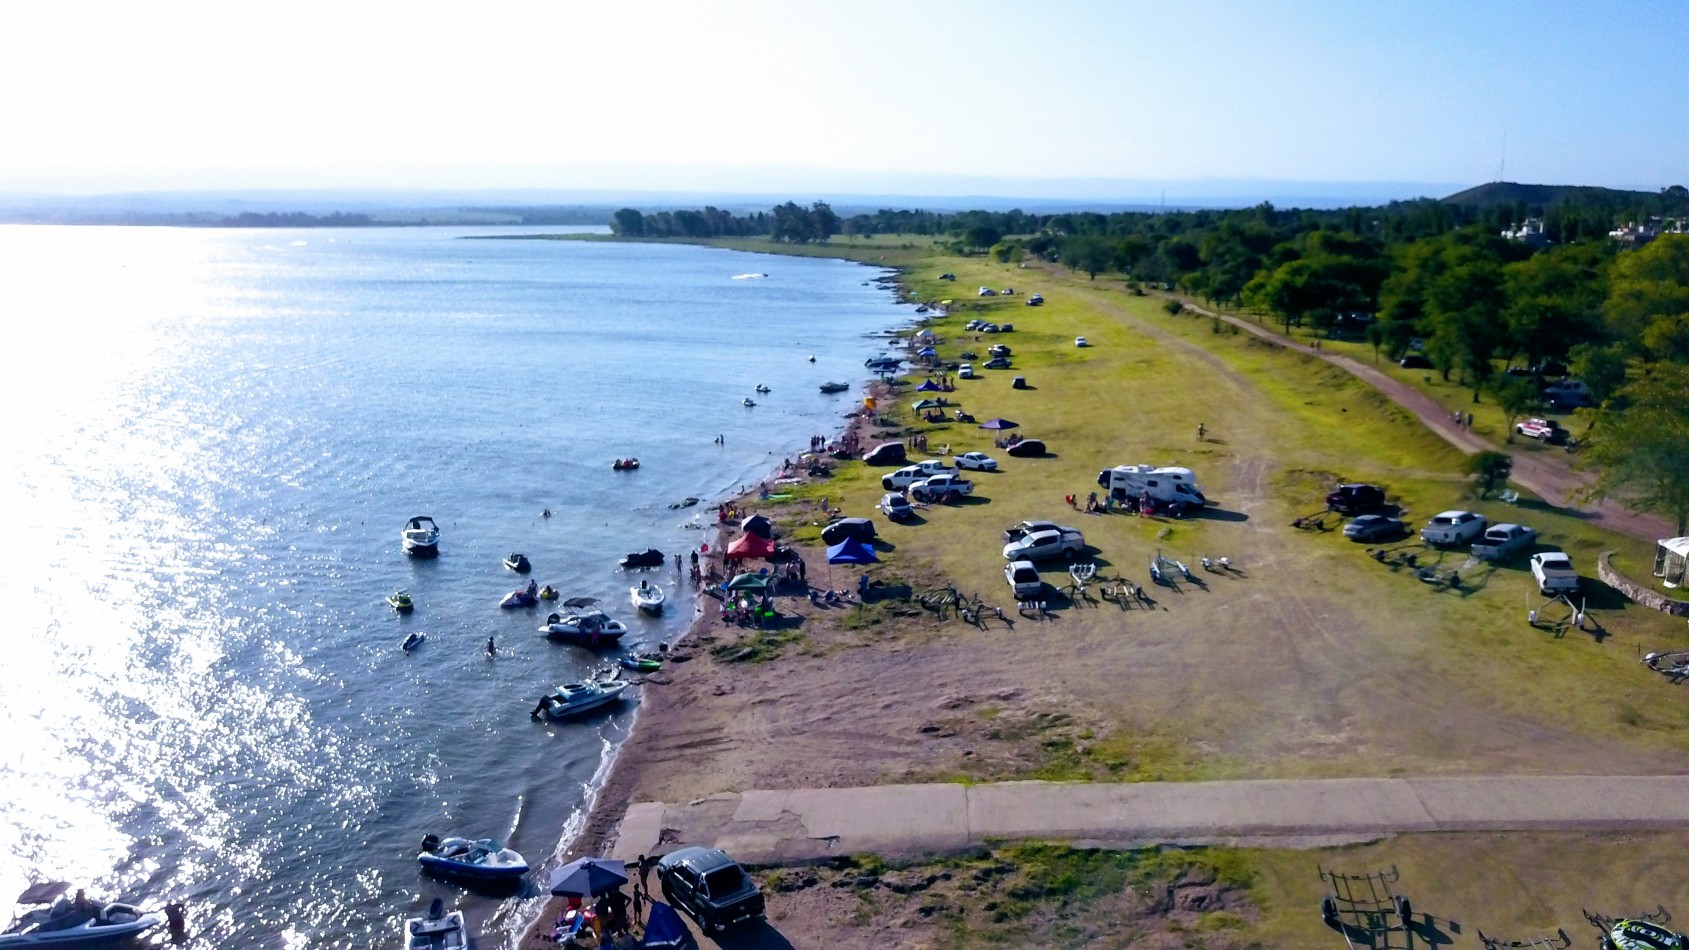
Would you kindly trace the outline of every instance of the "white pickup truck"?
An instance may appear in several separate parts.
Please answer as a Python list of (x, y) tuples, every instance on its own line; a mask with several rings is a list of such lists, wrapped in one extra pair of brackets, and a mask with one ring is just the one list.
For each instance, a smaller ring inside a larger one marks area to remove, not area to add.
[(1532, 556), (1530, 563), (1531, 573), (1542, 594), (1548, 596), (1574, 593), (1579, 589), (1580, 581), (1569, 556), (1563, 552), (1554, 551), (1538, 553)]
[(937, 476), (958, 474), (958, 469), (947, 466), (940, 460), (926, 460), (905, 466), (881, 477), (882, 487), (888, 491), (905, 489), (918, 482)]
[(924, 502), (951, 501), (972, 493), (973, 483), (954, 474), (932, 476), (922, 481), (916, 482), (909, 487), (909, 494), (916, 500)]
[(1503, 561), (1529, 547), (1535, 541), (1537, 534), (1534, 528), (1510, 523), (1504, 523), (1490, 526), (1479, 541), (1473, 544), (1471, 551), (1473, 557), (1492, 562)]
[(1466, 511), (1453, 510), (1440, 513), (1433, 517), (1420, 532), (1421, 539), (1428, 544), (1440, 546), (1459, 546), (1475, 542), (1484, 531), (1487, 523), (1483, 515)]

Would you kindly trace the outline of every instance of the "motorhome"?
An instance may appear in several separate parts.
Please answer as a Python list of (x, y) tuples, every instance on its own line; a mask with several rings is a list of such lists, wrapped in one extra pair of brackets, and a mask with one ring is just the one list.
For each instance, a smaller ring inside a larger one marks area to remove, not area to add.
[(1099, 472), (1098, 484), (1108, 490), (1110, 498), (1117, 503), (1146, 496), (1154, 502), (1162, 503), (1175, 502), (1195, 506), (1204, 506), (1209, 503), (1195, 481), (1194, 474), (1190, 469), (1181, 467), (1155, 467), (1147, 465), (1122, 465)]

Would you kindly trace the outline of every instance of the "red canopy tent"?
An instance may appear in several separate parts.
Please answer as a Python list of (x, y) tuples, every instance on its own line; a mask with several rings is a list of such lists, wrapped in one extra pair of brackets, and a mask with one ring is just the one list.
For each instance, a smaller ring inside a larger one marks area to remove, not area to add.
[(766, 558), (775, 551), (775, 544), (772, 540), (759, 537), (754, 534), (746, 533), (741, 535), (729, 544), (724, 557), (730, 561), (754, 558)]

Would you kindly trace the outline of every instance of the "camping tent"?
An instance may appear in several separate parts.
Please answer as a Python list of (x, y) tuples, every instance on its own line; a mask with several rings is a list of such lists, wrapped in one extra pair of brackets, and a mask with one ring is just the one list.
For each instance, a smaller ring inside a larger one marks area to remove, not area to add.
[(916, 391), (925, 392), (931, 392), (942, 391), (942, 387), (935, 382), (929, 379), (916, 387)]
[(728, 545), (724, 558), (730, 561), (742, 560), (750, 558), (767, 558), (775, 549), (775, 544), (772, 540), (748, 532), (741, 535)]
[(774, 535), (774, 529), (772, 523), (764, 516), (759, 514), (752, 516), (744, 521), (742, 525), (745, 532), (766, 539), (772, 539)]
[(732, 578), (726, 585), (727, 590), (763, 591), (767, 590), (773, 579), (768, 575), (761, 574), (743, 573)]
[(847, 538), (827, 548), (827, 559), (829, 564), (850, 564), (859, 565), (879, 562), (877, 556), (871, 544), (856, 538)]
[(1008, 420), (1000, 418), (995, 418), (979, 425), (980, 428), (998, 430), (1014, 428), (1018, 427), (1018, 423)]
[(923, 329), (915, 334), (915, 339), (924, 344), (929, 344), (936, 341), (936, 335), (930, 330)]
[(666, 903), (653, 900), (650, 905), (649, 914), (640, 946), (646, 948), (677, 948), (696, 946), (695, 940), (678, 913)]
[(913, 404), (913, 409), (920, 411), (935, 408), (941, 408), (946, 404), (941, 400), (929, 398), (924, 398)]

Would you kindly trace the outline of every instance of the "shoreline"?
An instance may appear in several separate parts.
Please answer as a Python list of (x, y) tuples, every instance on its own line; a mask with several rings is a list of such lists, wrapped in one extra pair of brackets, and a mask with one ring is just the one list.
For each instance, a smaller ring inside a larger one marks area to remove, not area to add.
[[(633, 804), (632, 792), (641, 769), (652, 762), (641, 755), (640, 740), (650, 736), (652, 717), (662, 717), (668, 690), (643, 689), (625, 738), (612, 752), (604, 781), (589, 793), (578, 831), (554, 852), (564, 863), (581, 857), (607, 854), (629, 806)], [(514, 950), (554, 950), (558, 945), (550, 940), (547, 924), (567, 905), (565, 899), (543, 894), (544, 902), (539, 912), (521, 928)], [(671, 643), (674, 652), (719, 626), (721, 602), (700, 589), (694, 591), (694, 615), (682, 634)], [(723, 528), (731, 526), (718, 520), (706, 525), (703, 541), (710, 546), (710, 554), (701, 557), (699, 564), (721, 569), (726, 577), (724, 554), (729, 538)], [(853, 437), (866, 449), (866, 433), (870, 426), (860, 396), (843, 418), (839, 439)], [(728, 502), (748, 511), (760, 501), (756, 488), (725, 495), (712, 504), (712, 509)], [(839, 258), (890, 272), (883, 280), (896, 286), (901, 302), (908, 291), (900, 268)], [(883, 405), (892, 388), (880, 378), (865, 379), (865, 394)], [(924, 316), (907, 328), (914, 333), (928, 323)], [(642, 685), (669, 685), (651, 682), (648, 675)], [(695, 654), (691, 663), (703, 659)]]

